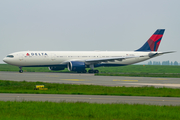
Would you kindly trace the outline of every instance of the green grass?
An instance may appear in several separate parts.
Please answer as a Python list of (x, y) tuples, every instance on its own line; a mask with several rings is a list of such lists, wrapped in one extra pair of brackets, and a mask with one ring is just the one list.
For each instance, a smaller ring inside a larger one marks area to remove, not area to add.
[[(0, 93), (22, 93), (45, 94), (71, 94), (90, 95), (108, 95), (127, 96), (148, 96), (167, 97), (180, 97), (180, 89), (176, 88), (177, 89), (168, 88), (162, 87), (164, 88), (146, 87), (110, 87), (106, 86), (90, 85), (78, 85), (64, 84), (52, 83), (34, 82), (28, 82), (24, 81), (18, 82), (14, 81), (0, 80)], [(35, 86), (36, 85), (44, 85), (46, 86), (44, 87), (49, 89), (47, 91), (39, 90), (34, 90)]]
[[(63, 70), (59, 71), (52, 71), (47, 68), (49, 67), (23, 67), (23, 71), (26, 72), (71, 72), (69, 71), (68, 70), (68, 69)], [(18, 72), (19, 70), (20, 69), (16, 66), (14, 66), (7, 64), (0, 64), (0, 71), (14, 71)]]
[[(129, 66), (111, 67), (99, 67), (95, 69), (98, 69), (100, 73), (94, 75), (109, 76), (130, 76), (147, 77), (171, 77), (180, 78), (180, 70), (179, 72), (180, 66), (172, 66), (154, 65), (127, 65)], [(57, 71), (52, 71), (50, 70), (46, 67), (23, 67), (24, 72), (71, 72), (66, 68), (65, 70)], [(19, 69), (18, 67), (6, 64), (0, 64), (0, 71), (19, 71)]]
[(97, 73), (94, 75), (101, 76), (124, 76), (139, 77), (165, 77), (176, 78), (180, 78), (180, 74), (176, 74), (175, 72), (175, 74), (171, 73)]
[(136, 104), (132, 105), (126, 104), (106, 104), (88, 103), (78, 102), (74, 103), (68, 102), (70, 103), (62, 102), (57, 103), (53, 102), (43, 102), (21, 101), (23, 102), (13, 101), (15, 102), (10, 101), (4, 102), (5, 101), (0, 101), (0, 119), (3, 120), (47, 120), (51, 119), (56, 120), (87, 120), (85, 119), (99, 120), (145, 120), (143, 119), (150, 120), (168, 120), (172, 119), (175, 120), (179, 120), (180, 118), (179, 109), (180, 111), (180, 106), (166, 106), (146, 105), (140, 105)]
[(97, 69), (101, 72), (99, 74), (95, 74), (95, 75), (102, 76), (127, 76), (144, 77), (167, 77), (176, 78), (180, 78), (180, 70), (179, 72), (180, 66), (171, 66), (155, 65), (128, 65), (130, 66), (113, 67), (101, 67)]
[(99, 73), (136, 73), (140, 74), (145, 73), (143, 74), (150, 73), (180, 73), (179, 68), (180, 70), (180, 66), (172, 66), (156, 65), (128, 65), (128, 66), (112, 67), (100, 67), (97, 69), (101, 72)]
[[(180, 106), (167, 106), (145, 105), (140, 105), (136, 104), (132, 105), (126, 104), (107, 104), (87, 103), (79, 102), (73, 103), (61, 102), (57, 103), (51, 102), (40, 102), (24, 101), (20, 102), (16, 101), (12, 102), (8, 101), (6, 102), (0, 101), (0, 120), (31, 120), (62, 119), (77, 120), (81, 119), (104, 120), (110, 120), (108, 119), (117, 120), (117, 119), (124, 120), (145, 120), (143, 119), (152, 120), (170, 120), (168, 119), (179, 120), (180, 118), (180, 113), (179, 115)], [(163, 88), (145, 87), (112, 87), (92, 85), (80, 85), (60, 84), (54, 83), (32, 82), (28, 82), (24, 81), (20, 82), (12, 81), (0, 80), (0, 93), (22, 93), (45, 94), (71, 94), (94, 95), (110, 95), (133, 96), (147, 96), (170, 97), (180, 97), (180, 89)], [(179, 72), (179, 66), (151, 66), (133, 65), (128, 66), (118, 67), (102, 67), (98, 68), (101, 73), (110, 74), (125, 74), (123, 75), (132, 74), (149, 74), (156, 73), (163, 74), (167, 73), (178, 74)], [(26, 67), (22, 70), (29, 72), (53, 72), (48, 70), (48, 68), (30, 68)], [(3, 64), (5, 65), (0, 65), (0, 71), (19, 71), (18, 67), (13, 66)], [(34, 86), (39, 84), (43, 84), (48, 89), (47, 91), (33, 90)], [(61, 72), (68, 72), (67, 69)]]

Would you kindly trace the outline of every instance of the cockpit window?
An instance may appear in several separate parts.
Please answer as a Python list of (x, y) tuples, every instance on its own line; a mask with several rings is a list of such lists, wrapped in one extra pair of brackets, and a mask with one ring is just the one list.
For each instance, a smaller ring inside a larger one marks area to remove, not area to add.
[(7, 55), (7, 57), (13, 58), (15, 56), (11, 55)]

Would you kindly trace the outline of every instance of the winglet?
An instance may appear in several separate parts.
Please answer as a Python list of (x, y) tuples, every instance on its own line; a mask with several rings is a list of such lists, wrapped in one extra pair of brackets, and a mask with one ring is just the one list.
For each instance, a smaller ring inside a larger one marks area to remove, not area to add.
[(155, 33), (151, 36), (143, 46), (137, 50), (135, 51), (157, 51), (159, 46), (164, 33), (165, 29), (157, 29)]

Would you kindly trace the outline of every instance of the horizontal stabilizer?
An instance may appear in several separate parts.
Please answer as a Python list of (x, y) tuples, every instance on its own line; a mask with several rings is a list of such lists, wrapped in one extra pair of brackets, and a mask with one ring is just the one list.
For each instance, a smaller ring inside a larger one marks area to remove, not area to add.
[(170, 51), (168, 52), (163, 52), (157, 53), (160, 55), (166, 54), (169, 53), (173, 53), (177, 51)]
[(173, 53), (177, 51), (170, 51), (168, 52), (155, 52), (149, 53), (149, 56), (150, 58), (154, 57), (165, 54), (169, 53)]

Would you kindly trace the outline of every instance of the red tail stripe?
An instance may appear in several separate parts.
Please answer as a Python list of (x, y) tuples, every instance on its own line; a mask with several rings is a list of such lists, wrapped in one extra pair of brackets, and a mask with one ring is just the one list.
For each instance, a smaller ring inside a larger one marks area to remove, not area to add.
[(149, 38), (154, 41), (154, 42), (161, 38), (162, 38), (163, 35), (153, 35)]

